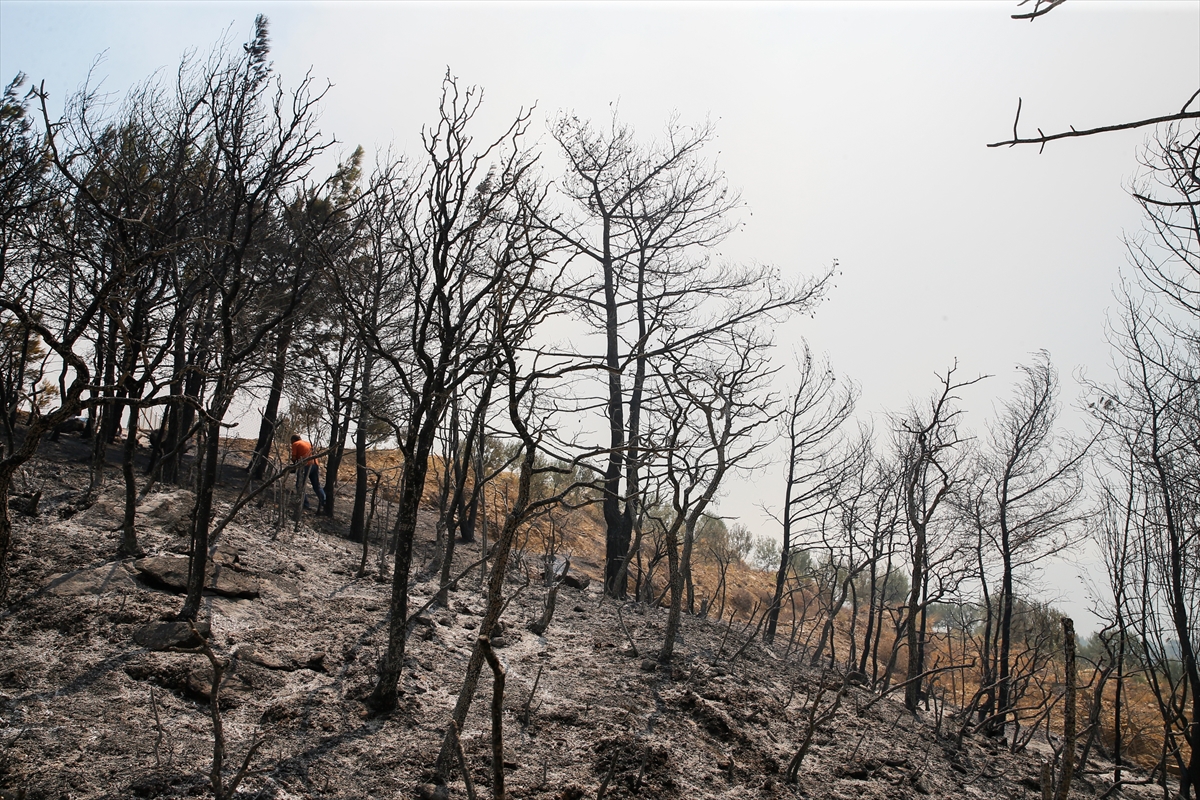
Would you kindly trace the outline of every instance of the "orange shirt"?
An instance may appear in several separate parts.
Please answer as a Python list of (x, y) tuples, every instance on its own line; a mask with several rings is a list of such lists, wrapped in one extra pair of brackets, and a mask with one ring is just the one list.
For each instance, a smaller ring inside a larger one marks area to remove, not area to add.
[(291, 444), (291, 459), (293, 463), (298, 462), (303, 460), (313, 464), (319, 464), (319, 459), (312, 456), (312, 445), (306, 441), (302, 439), (296, 441)]

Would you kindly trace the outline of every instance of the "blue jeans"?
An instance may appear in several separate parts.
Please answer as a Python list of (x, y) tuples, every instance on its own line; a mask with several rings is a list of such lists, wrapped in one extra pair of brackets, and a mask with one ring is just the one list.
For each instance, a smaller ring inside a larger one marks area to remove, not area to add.
[(297, 491), (304, 496), (304, 507), (308, 508), (306, 489), (304, 485), (306, 478), (310, 481), (318, 501), (318, 508), (324, 507), (326, 500), (326, 495), (320, 483), (319, 468), (318, 464), (310, 464), (308, 465), (302, 465), (297, 472)]

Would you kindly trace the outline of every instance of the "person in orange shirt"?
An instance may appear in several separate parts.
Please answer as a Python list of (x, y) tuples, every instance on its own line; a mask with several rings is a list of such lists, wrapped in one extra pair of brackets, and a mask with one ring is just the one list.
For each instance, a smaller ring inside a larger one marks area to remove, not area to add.
[[(310, 481), (318, 500), (318, 513), (322, 510), (325, 504), (326, 496), (320, 483), (319, 468), (319, 458), (313, 455), (312, 445), (296, 433), (291, 438), (291, 462), (301, 464), (297, 471), (297, 492), (303, 492), (305, 479)], [(304, 509), (309, 510), (308, 501), (305, 494), (304, 499)]]

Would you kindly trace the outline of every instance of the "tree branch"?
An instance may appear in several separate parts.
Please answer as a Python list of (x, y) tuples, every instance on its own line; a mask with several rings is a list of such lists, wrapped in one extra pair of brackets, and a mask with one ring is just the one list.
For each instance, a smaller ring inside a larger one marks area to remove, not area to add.
[[(1147, 126), (1193, 119), (1200, 119), (1200, 111), (1187, 111), (1187, 106), (1191, 104), (1191, 99), (1180, 112), (1136, 121), (1081, 130), (1074, 129), (1052, 134), (1043, 134), (1039, 128), (1037, 137), (1021, 138), (1018, 134), (1016, 128), (1019, 118), (1021, 103), (1019, 99), (1012, 139), (986, 144), (990, 148), (1031, 144), (1039, 144), (1043, 150), (1047, 142), (1068, 138), (1081, 137), (1116, 131), (1134, 129)], [(1193, 94), (1192, 100), (1198, 95)]]

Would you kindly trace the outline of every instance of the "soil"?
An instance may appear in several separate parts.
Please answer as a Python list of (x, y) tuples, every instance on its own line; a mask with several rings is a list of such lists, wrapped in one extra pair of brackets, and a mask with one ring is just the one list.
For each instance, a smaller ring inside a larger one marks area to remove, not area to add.
[[(879, 699), (866, 687), (849, 685), (835, 716), (818, 728), (794, 784), (786, 779), (815, 699), (824, 712), (842, 687), (841, 677), (808, 665), (808, 658), (748, 640), (754, 631), (686, 615), (673, 662), (663, 667), (654, 661), (665, 628), (666, 610), (603, 599), (596, 579), (586, 589), (560, 588), (555, 616), (543, 637), (527, 630), (543, 613), (538, 557), (524, 553), (508, 577), (509, 605), (496, 649), (507, 670), (504, 719), (506, 791), (511, 798), (854, 798), (1040, 798), (1041, 764), (1051, 749), (1041, 736), (1024, 753), (1012, 754), (999, 742), (972, 734), (956, 747), (954, 709), (905, 712), (897, 692)], [(163, 634), (182, 606), (182, 595), (133, 560), (114, 561), (123, 497), (117, 470), (91, 504), (81, 502), (88, 479), (77, 442), (47, 443), (13, 490), (43, 490), (36, 518), (15, 512), (9, 605), (0, 615), (0, 792), (6, 800), (209, 797), (213, 754), (212, 667), (203, 653), (151, 649)], [(477, 570), (450, 592), (449, 607), (428, 610), (409, 640), (400, 709), (384, 718), (370, 717), (364, 705), (383, 649), (390, 584), (373, 573), (357, 578), (361, 547), (342, 538), (346, 520), (309, 516), (277, 533), (273, 508), (249, 506), (220, 535), (213, 562), (256, 586), (257, 597), (206, 594), (203, 612), (213, 652), (229, 666), (218, 694), (228, 752), (224, 774), (228, 782), (254, 742), (259, 742), (237, 797), (266, 799), (468, 797), (458, 769), (444, 788), (433, 785), (433, 766), (479, 629), (484, 600)], [(139, 508), (138, 537), (148, 555), (161, 560), (187, 552), (188, 491), (164, 486)], [(490, 674), (485, 670), (461, 739), (479, 797), (491, 797)], [(1101, 796), (1110, 783), (1111, 764), (1092, 762), (1109, 774), (1078, 777), (1071, 797)], [(433, 578), (415, 581), (410, 608), (423, 606), (438, 588)], [(423, 519), (418, 565), (432, 552), (432, 511)], [(240, 479), (230, 470), (217, 513), (233, 504)], [(480, 557), (478, 544), (458, 544), (455, 557), (464, 567)], [(1158, 787), (1130, 787), (1123, 797), (1160, 797)]]

